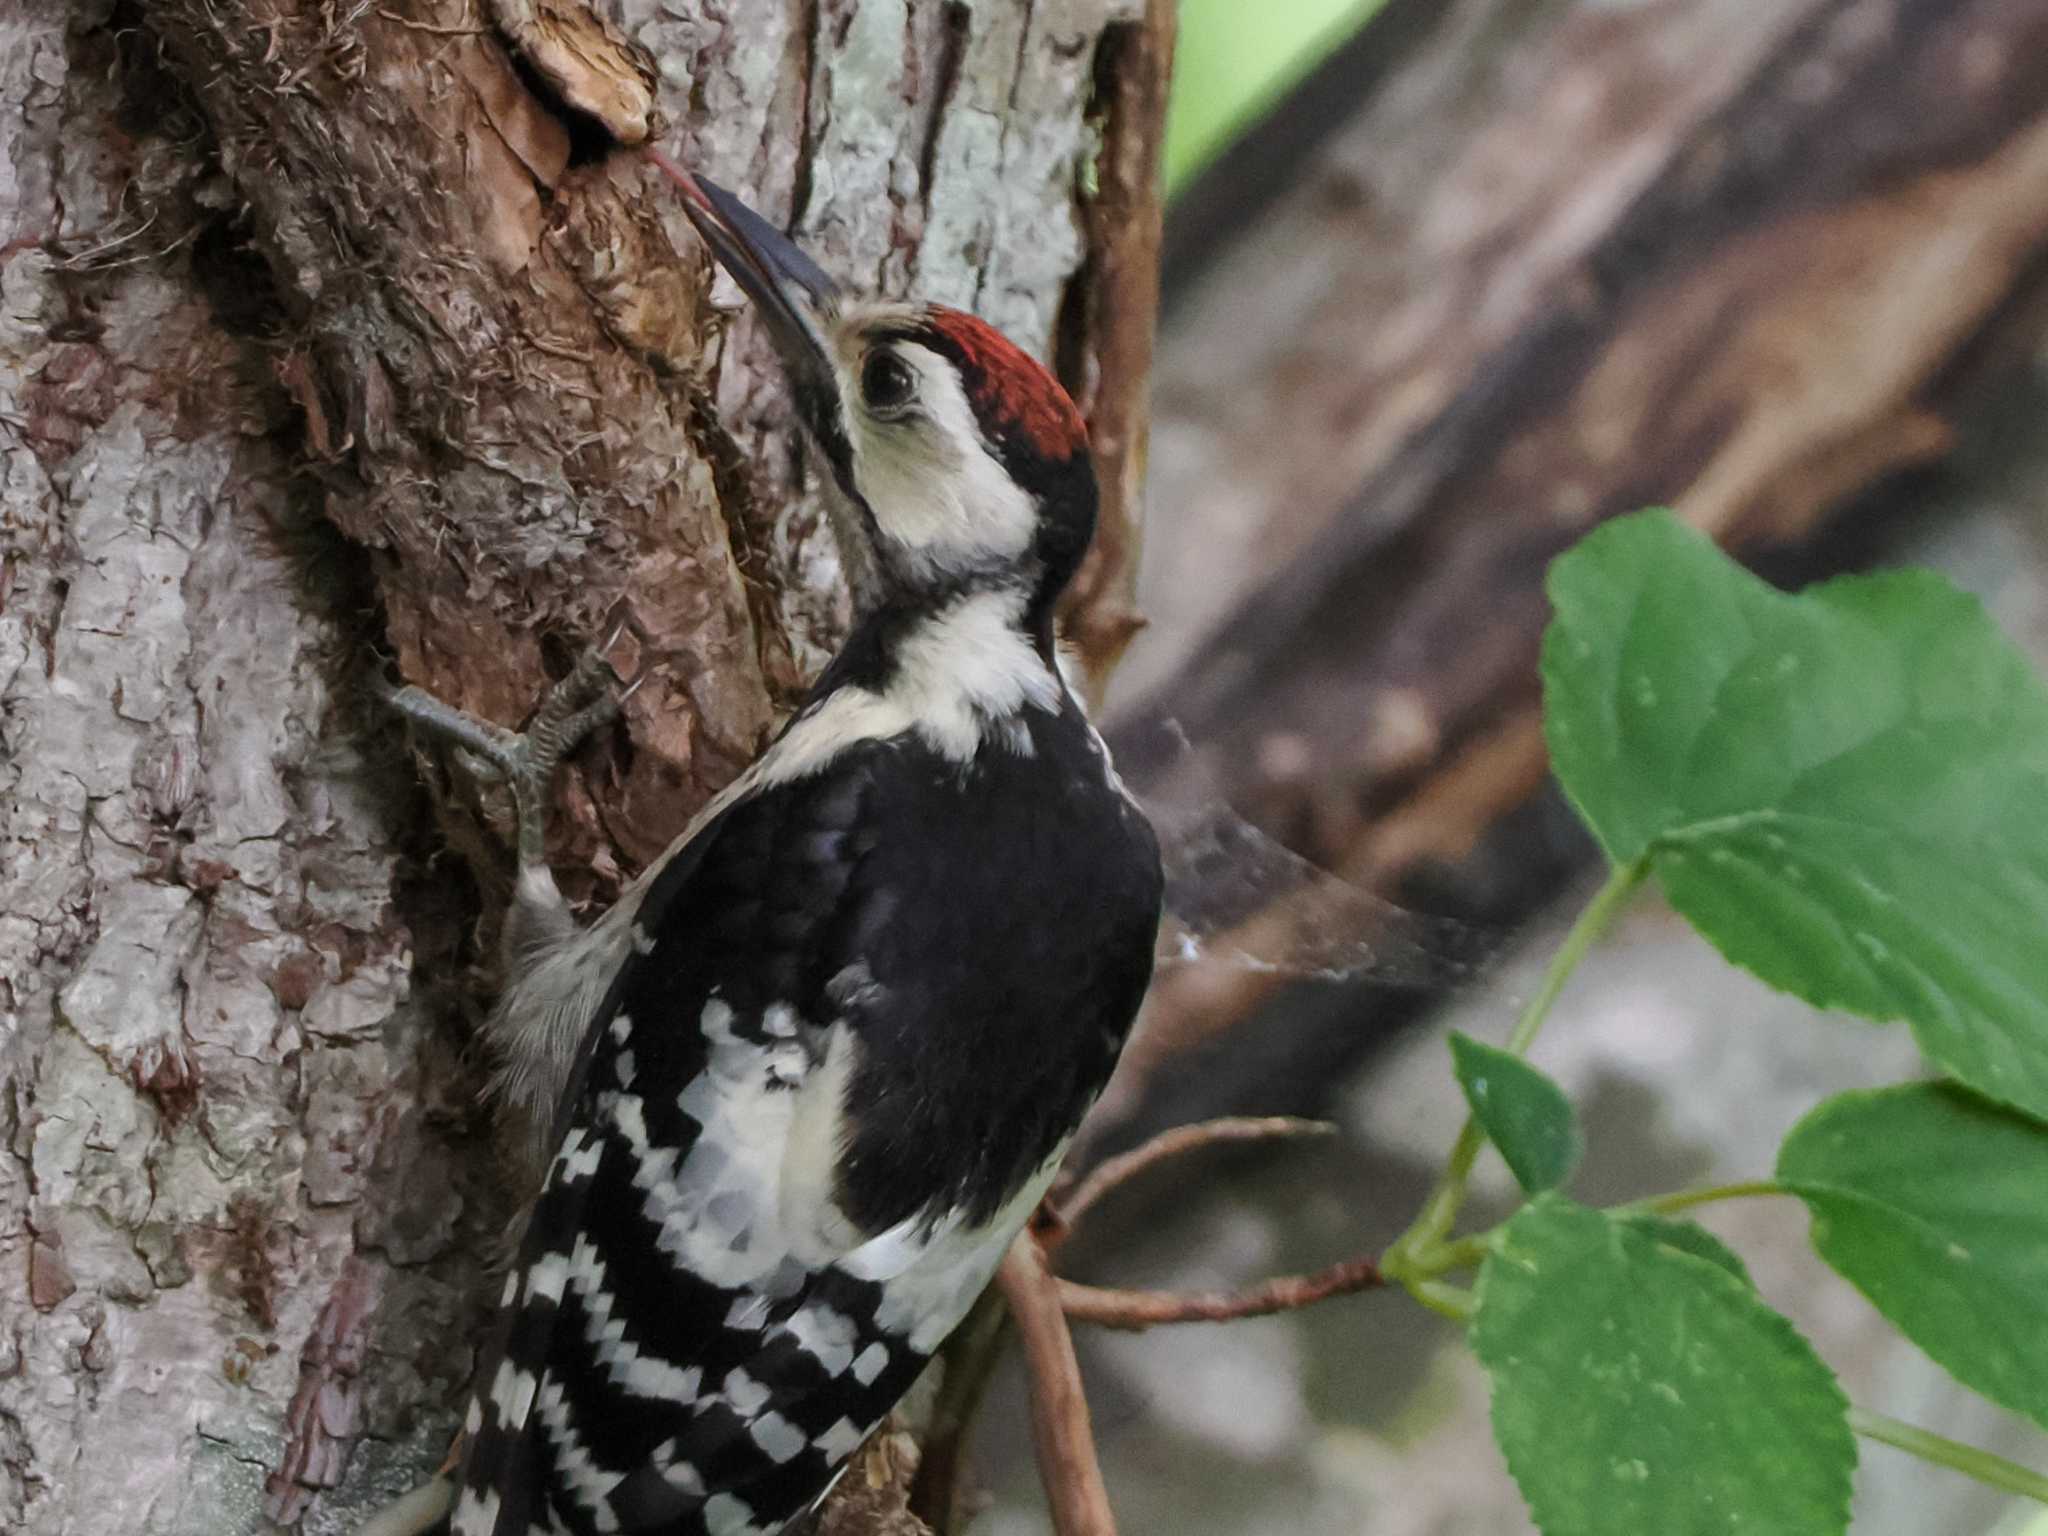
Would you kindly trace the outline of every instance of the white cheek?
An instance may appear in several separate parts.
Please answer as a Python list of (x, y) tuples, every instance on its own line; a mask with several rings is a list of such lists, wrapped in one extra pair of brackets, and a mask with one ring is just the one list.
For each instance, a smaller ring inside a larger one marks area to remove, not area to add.
[(984, 446), (974, 413), (949, 367), (918, 360), (920, 420), (892, 424), (870, 421), (855, 412), (853, 435), (856, 478), (881, 533), (927, 563), (938, 568), (1022, 556), (1030, 547), (1036, 523), (1036, 506)]

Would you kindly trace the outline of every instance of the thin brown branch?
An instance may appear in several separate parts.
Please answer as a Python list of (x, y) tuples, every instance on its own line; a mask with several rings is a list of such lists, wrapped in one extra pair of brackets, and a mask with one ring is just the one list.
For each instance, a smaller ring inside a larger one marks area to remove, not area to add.
[(1094, 1448), (1090, 1416), (1072, 1340), (1062, 1308), (1060, 1285), (1050, 1272), (1045, 1251), (1030, 1230), (1017, 1236), (996, 1277), (1014, 1320), (1028, 1370), (1033, 1440), (1056, 1536), (1115, 1536), (1116, 1528)]
[(1237, 1292), (1182, 1292), (1101, 1288), (1064, 1280), (1056, 1281), (1059, 1302), (1068, 1319), (1113, 1328), (1135, 1330), (1176, 1323), (1227, 1321), (1300, 1309), (1326, 1299), (1376, 1288), (1386, 1284), (1375, 1259), (1362, 1258), (1342, 1262), (1308, 1275), (1277, 1277)]
[(1131, 1151), (1106, 1159), (1078, 1182), (1071, 1194), (1056, 1202), (1056, 1216), (1064, 1229), (1070, 1230), (1083, 1214), (1107, 1194), (1155, 1165), (1204, 1147), (1286, 1137), (1333, 1135), (1337, 1128), (1328, 1122), (1281, 1116), (1264, 1117), (1224, 1117), (1174, 1128), (1155, 1136)]

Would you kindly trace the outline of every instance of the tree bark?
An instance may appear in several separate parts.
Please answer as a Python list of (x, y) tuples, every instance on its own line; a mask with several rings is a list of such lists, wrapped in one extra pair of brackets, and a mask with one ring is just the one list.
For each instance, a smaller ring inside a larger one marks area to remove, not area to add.
[[(1157, 139), (1156, 102), (1132, 112), (1140, 0), (763, 0), (743, 6), (619, 4), (602, 23), (575, 5), (402, 0), (376, 4), (121, 2), (0, 18), (0, 469), (6, 504), (0, 560), (0, 992), (0, 1527), (48, 1536), (344, 1530), (439, 1462), (454, 1428), (498, 1235), (512, 1212), (468, 1040), (503, 874), (503, 807), (436, 763), (429, 794), (365, 686), (380, 668), (508, 725), (614, 613), (634, 621), (618, 665), (649, 678), (561, 795), (551, 851), (571, 896), (600, 904), (753, 754), (844, 623), (834, 557), (751, 320), (732, 319), (681, 213), (628, 146), (649, 136), (738, 188), (856, 286), (972, 306), (1059, 364), (1096, 419), (1141, 442), (1149, 290), (1082, 196), (1088, 165), (1143, 218), (1148, 194), (1112, 168)], [(1096, 588), (1126, 606), (1136, 497), (1113, 492)]]

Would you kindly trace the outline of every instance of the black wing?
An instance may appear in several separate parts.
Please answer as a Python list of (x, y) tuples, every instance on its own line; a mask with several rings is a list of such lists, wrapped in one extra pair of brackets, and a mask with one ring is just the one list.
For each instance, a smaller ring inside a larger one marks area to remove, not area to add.
[(455, 1528), (460, 1536), (523, 1536), (555, 1519), (576, 1531), (776, 1530), (828, 1485), (835, 1467), (900, 1395), (987, 1277), (1029, 1194), (1106, 1078), (1147, 982), (1159, 901), (1156, 852), (1144, 821), (1107, 783), (1079, 718), (1036, 722), (1033, 753), (985, 752), (970, 772), (903, 739), (855, 746), (818, 773), (738, 800), (655, 880), (640, 916), (644, 934), (594, 1022), (561, 1116), (562, 1139), (506, 1296), (507, 1324), (479, 1382)]

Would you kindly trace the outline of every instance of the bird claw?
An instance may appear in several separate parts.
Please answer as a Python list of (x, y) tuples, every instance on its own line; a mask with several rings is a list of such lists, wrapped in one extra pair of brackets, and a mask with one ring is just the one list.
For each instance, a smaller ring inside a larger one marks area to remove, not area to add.
[(644, 668), (622, 688), (607, 657), (633, 623), (622, 617), (601, 645), (586, 650), (563, 678), (549, 687), (524, 731), (512, 731), (459, 709), (413, 685), (382, 689), (384, 701), (416, 728), (453, 745), (474, 777), (506, 786), (513, 798), (520, 865), (543, 864), (547, 800), (560, 764), (588, 738), (618, 718), (625, 702), (646, 680)]

